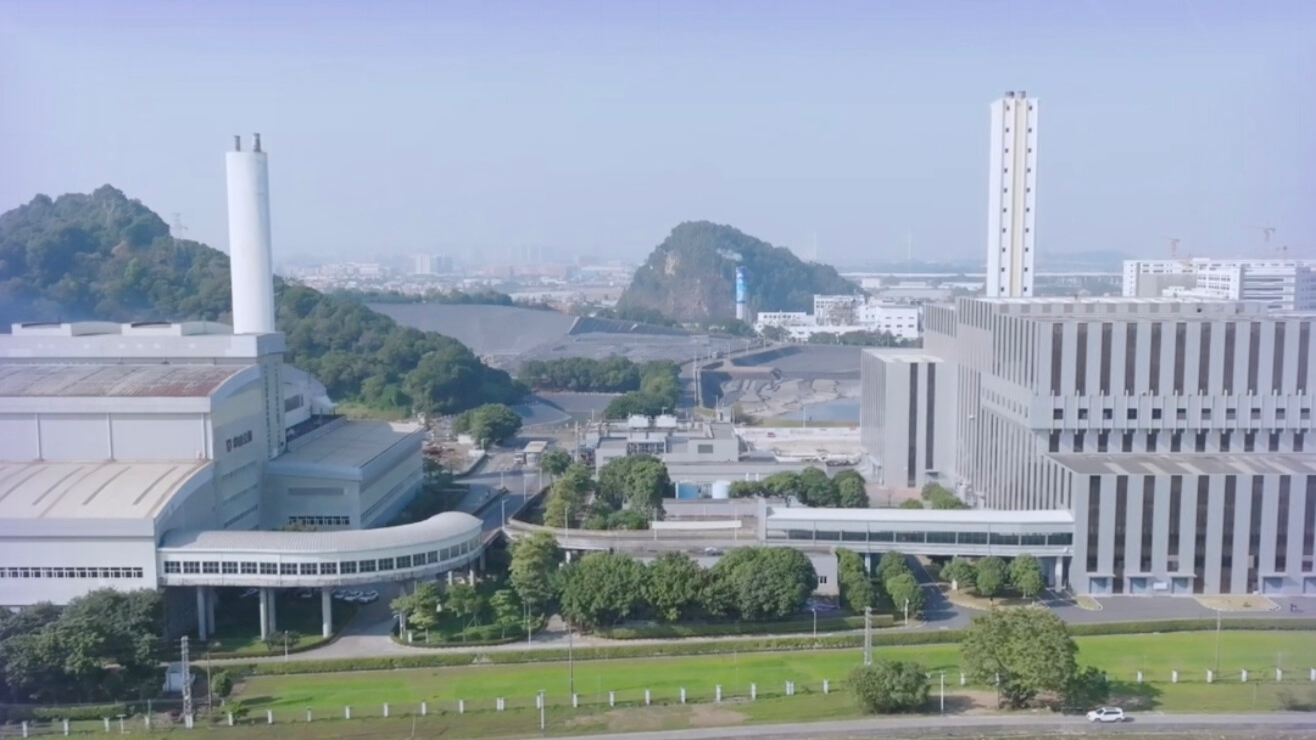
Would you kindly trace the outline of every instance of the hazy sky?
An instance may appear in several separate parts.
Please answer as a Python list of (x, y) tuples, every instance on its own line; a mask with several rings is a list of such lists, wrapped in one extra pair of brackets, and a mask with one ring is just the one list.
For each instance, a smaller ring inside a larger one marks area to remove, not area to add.
[(235, 133), (261, 132), (270, 158), (276, 256), (478, 250), (494, 254), (520, 244), (638, 258), (680, 221), (710, 218), (779, 244), (805, 248), (816, 233), (824, 261), (903, 256), (910, 230), (917, 257), (976, 257), (985, 251), (988, 104), (1009, 89), (1040, 98), (1038, 252), (1110, 249), (1161, 257), (1167, 236), (1181, 236), (1185, 253), (1261, 254), (1261, 226), (1277, 227), (1275, 240), (1316, 255), (1316, 3), (1311, 0), (869, 0), (861, 2), (490, 0), (311, 2), (304, 0), (0, 0), (0, 211), (32, 199), (112, 183), (171, 220), (179, 211), (191, 237), (226, 248), (223, 154)]

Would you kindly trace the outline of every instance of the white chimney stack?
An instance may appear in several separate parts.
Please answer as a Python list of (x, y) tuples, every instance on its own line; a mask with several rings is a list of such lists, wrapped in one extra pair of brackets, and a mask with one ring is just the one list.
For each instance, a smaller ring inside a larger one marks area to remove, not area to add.
[(267, 155), (261, 149), (260, 134), (255, 134), (252, 151), (242, 151), (241, 137), (235, 137), (235, 149), (226, 154), (228, 212), (233, 326), (235, 334), (275, 333), (275, 304), (274, 299)]

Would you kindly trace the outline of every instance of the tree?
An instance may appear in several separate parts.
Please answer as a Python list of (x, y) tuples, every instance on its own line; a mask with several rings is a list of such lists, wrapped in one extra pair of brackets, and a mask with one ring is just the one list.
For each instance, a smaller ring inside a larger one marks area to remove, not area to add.
[(921, 509), (925, 508), (922, 502), (917, 499), (906, 499), (897, 507), (901, 509)]
[(646, 597), (656, 616), (665, 621), (674, 622), (686, 617), (698, 606), (704, 570), (685, 553), (665, 553), (649, 564), (646, 586)]
[(849, 549), (837, 549), (838, 588), (841, 600), (847, 608), (856, 613), (862, 613), (865, 608), (875, 605), (876, 594), (865, 567), (863, 557)]
[(941, 571), (941, 576), (945, 581), (955, 584), (956, 588), (961, 590), (974, 587), (976, 572), (974, 566), (962, 558), (955, 556)]
[(438, 623), (438, 615), (441, 599), (438, 587), (433, 581), (420, 581), (410, 593), (403, 593), (390, 602), (391, 609), (402, 616), (403, 621), (414, 629), (427, 630), (431, 629)]
[(800, 472), (797, 479), (799, 488), (802, 495), (801, 502), (809, 506), (834, 508), (838, 505), (838, 492), (835, 484), (822, 469), (811, 466)]
[(929, 508), (942, 510), (947, 509), (967, 509), (967, 505), (952, 491), (937, 483), (927, 483), (921, 491), (921, 498), (928, 503)]
[(1009, 571), (1009, 581), (1025, 598), (1034, 598), (1041, 593), (1045, 586), (1043, 575), (1038, 560), (1030, 554), (1024, 554), (1014, 558), (1010, 564)]
[(628, 555), (609, 552), (596, 552), (588, 554), (566, 569), (562, 586), (561, 603), (562, 613), (571, 623), (589, 627), (613, 624), (630, 615), (642, 602), (646, 588), (646, 574), (644, 565)]
[(794, 498), (804, 504), (804, 493), (799, 482), (799, 473), (792, 471), (783, 471), (769, 476), (762, 481), (762, 485), (772, 496), (780, 498)]
[(557, 449), (546, 451), (540, 458), (540, 465), (541, 469), (553, 476), (558, 476), (565, 472), (572, 463), (572, 458), (567, 452)]
[(801, 610), (817, 584), (817, 575), (808, 557), (799, 551), (792, 549), (759, 546), (735, 549), (724, 556), (712, 569), (713, 576), (724, 581), (733, 596), (735, 608), (742, 619), (761, 620), (784, 618)]
[(480, 447), (487, 448), (493, 444), (500, 443), (513, 436), (521, 429), (522, 419), (516, 412), (504, 404), (495, 403), (482, 405), (461, 414), (452, 423), (453, 432), (460, 434), (469, 434)]
[(975, 617), (965, 630), (961, 644), (962, 663), (966, 672), (976, 680), (985, 683), (997, 682), (998, 695), (1003, 705), (1012, 708), (1022, 708), (1040, 692), (1062, 691), (1076, 674), (1075, 656), (1077, 648), (1063, 621), (1052, 612), (1033, 609), (1007, 608), (992, 611)]
[(753, 481), (739, 480), (737, 481), (732, 481), (729, 490), (729, 495), (733, 498), (746, 498), (754, 496), (768, 496), (770, 492), (761, 481)]
[(661, 515), (663, 498), (673, 495), (674, 488), (664, 463), (653, 455), (629, 455), (614, 459), (605, 464), (599, 473), (598, 484), (599, 499), (615, 509), (623, 506), (649, 518)]
[(513, 588), (523, 603), (536, 613), (541, 613), (552, 601), (555, 595), (553, 573), (557, 570), (561, 555), (556, 540), (552, 534), (547, 532), (536, 532), (518, 539), (513, 543), (509, 579)]
[(522, 608), (513, 589), (500, 589), (491, 595), (489, 604), (493, 614), (494, 623), (501, 629), (501, 636), (505, 637), (508, 628), (517, 626), (520, 622), (522, 617)]
[(446, 596), (446, 607), (459, 620), (465, 620), (469, 618), (477, 618), (484, 605), (483, 597), (472, 584), (456, 583), (447, 587)]
[(268, 651), (273, 652), (279, 652), (296, 647), (302, 636), (299, 632), (291, 630), (284, 630), (269, 633), (263, 642)]
[(868, 508), (870, 504), (864, 480), (860, 477), (849, 477), (842, 479), (839, 475), (836, 484), (838, 495), (838, 505), (842, 508)]
[(976, 593), (994, 600), (994, 596), (1001, 592), (1007, 581), (1007, 571), (1004, 561), (998, 557), (991, 556), (980, 559), (976, 564), (974, 582)]
[(923, 596), (921, 587), (916, 578), (909, 571), (896, 574), (884, 582), (884, 586), (895, 608), (902, 610), (907, 606), (909, 614), (914, 615), (920, 613), (923, 607)]
[(917, 711), (926, 704), (930, 686), (925, 669), (919, 664), (911, 662), (883, 660), (878, 659), (872, 665), (856, 667), (850, 674), (849, 685), (855, 700), (866, 713), (881, 714)]
[(1081, 711), (1106, 704), (1109, 699), (1111, 689), (1109, 679), (1105, 673), (1090, 665), (1075, 672), (1066, 684), (1061, 697), (1065, 706), (1069, 711)]
[(213, 674), (210, 684), (210, 693), (222, 699), (227, 698), (232, 692), (234, 685), (233, 677), (226, 671), (222, 670)]
[(884, 584), (896, 575), (910, 572), (906, 557), (902, 552), (892, 550), (883, 554), (875, 570), (875, 579)]

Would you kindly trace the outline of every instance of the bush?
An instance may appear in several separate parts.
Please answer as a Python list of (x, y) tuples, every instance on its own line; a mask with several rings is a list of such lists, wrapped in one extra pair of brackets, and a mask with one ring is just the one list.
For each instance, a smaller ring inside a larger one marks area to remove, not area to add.
[(130, 716), (145, 712), (146, 704), (124, 703), (94, 704), (68, 706), (40, 706), (12, 705), (0, 706), (0, 722), (16, 723), (25, 721), (56, 722), (66, 719), (73, 721), (93, 721), (116, 717), (121, 714)]
[(852, 694), (862, 709), (871, 714), (916, 711), (926, 703), (929, 690), (927, 674), (922, 666), (912, 662), (877, 660), (872, 665), (856, 667), (849, 676), (849, 684)]
[(210, 692), (221, 699), (226, 698), (230, 695), (233, 689), (234, 683), (232, 678), (228, 672), (222, 670), (213, 674), (210, 685)]
[[(810, 617), (796, 620), (764, 622), (688, 622), (665, 624), (608, 628), (596, 630), (597, 635), (610, 639), (650, 639), (761, 634), (785, 634), (811, 632), (813, 628), (813, 619)], [(845, 616), (841, 617), (821, 617), (816, 621), (819, 633), (863, 629), (864, 617)], [(874, 628), (886, 628), (894, 625), (893, 615), (881, 614), (872, 616)]]

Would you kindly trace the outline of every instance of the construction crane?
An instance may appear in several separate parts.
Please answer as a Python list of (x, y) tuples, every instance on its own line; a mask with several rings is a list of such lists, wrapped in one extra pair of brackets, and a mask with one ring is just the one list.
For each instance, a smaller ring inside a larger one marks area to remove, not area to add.
[(1263, 233), (1263, 254), (1266, 256), (1270, 256), (1271, 252), (1270, 247), (1271, 238), (1276, 231), (1275, 227), (1264, 226), (1257, 229)]
[(1169, 246), (1169, 251), (1171, 259), (1178, 259), (1178, 252), (1181, 239), (1176, 237), (1164, 237)]

